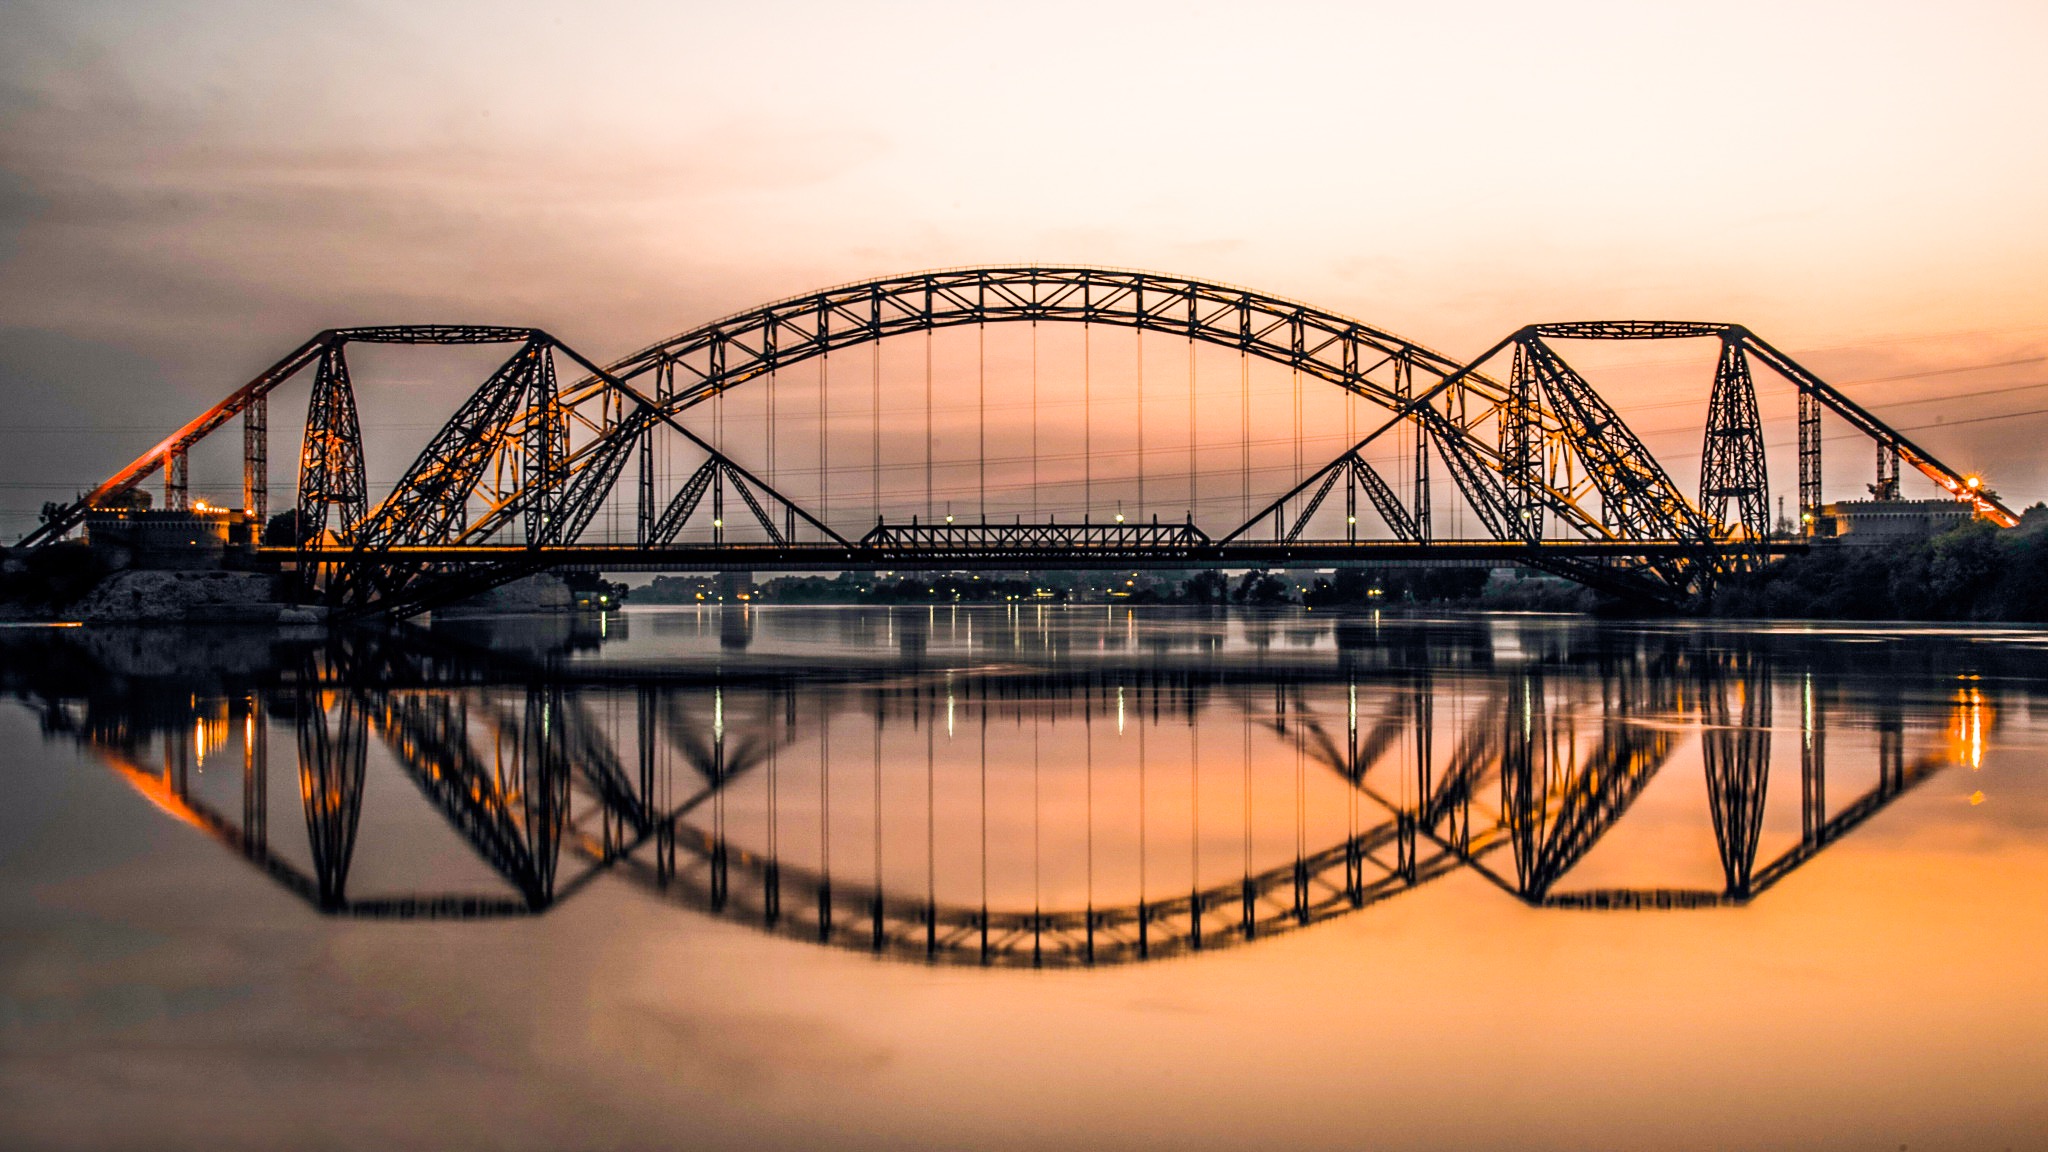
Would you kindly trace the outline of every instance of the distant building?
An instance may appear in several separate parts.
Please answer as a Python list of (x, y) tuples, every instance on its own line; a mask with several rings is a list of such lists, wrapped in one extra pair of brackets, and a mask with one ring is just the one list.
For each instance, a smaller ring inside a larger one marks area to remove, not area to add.
[(189, 510), (159, 510), (133, 506), (93, 507), (84, 519), (87, 544), (95, 549), (126, 552), (134, 566), (152, 568), (217, 568), (229, 547), (247, 547), (251, 538), (251, 519), (243, 511), (200, 504)]
[(1814, 537), (1835, 538), (1858, 545), (1878, 545), (1918, 538), (1945, 531), (1969, 520), (1973, 514), (1972, 502), (1946, 499), (1926, 500), (1882, 500), (1848, 501), (1821, 505), (1814, 520)]

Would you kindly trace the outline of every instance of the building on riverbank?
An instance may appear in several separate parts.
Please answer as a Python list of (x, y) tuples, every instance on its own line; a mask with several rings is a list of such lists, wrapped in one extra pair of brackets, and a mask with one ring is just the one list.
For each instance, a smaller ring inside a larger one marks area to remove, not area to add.
[(1821, 539), (1833, 539), (1854, 546), (1881, 546), (1934, 535), (1958, 526), (1971, 518), (1973, 507), (1969, 501), (1946, 499), (1923, 500), (1877, 500), (1845, 501), (1821, 505), (1817, 511), (1812, 535)]
[(252, 520), (245, 512), (199, 502), (189, 509), (152, 509), (147, 507), (115, 506), (92, 508), (84, 522), (87, 544), (97, 552), (114, 557), (114, 566), (159, 569), (220, 569), (230, 549), (244, 549), (252, 544)]

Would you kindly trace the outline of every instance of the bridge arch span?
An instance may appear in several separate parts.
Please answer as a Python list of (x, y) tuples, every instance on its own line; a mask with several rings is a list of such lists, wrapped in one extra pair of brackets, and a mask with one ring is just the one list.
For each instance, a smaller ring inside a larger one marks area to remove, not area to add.
[[(1236, 285), (1148, 271), (1081, 265), (990, 265), (944, 269), (870, 279), (796, 295), (699, 325), (616, 361), (562, 390), (565, 407), (599, 403), (621, 386), (650, 404), (621, 414), (605, 434), (574, 448), (566, 462), (568, 472), (617, 476), (625, 466), (621, 445), (635, 444), (713, 397), (821, 356), (903, 335), (980, 324), (1045, 322), (1103, 325), (1181, 337), (1294, 369), (1377, 405), (1386, 418), (1369, 440), (1405, 422), (1434, 450), (1460, 495), (1494, 539), (1511, 539), (1496, 436), (1482, 426), (1515, 399), (1506, 385), (1427, 346), (1332, 311)], [(1533, 496), (1570, 535), (1595, 541), (1616, 537), (1570, 490), (1538, 481)], [(1376, 476), (1361, 475), (1385, 519), (1407, 540), (1429, 539), (1427, 496), (1420, 489), (1408, 510)], [(1230, 540), (1270, 517), (1278, 525), (1288, 500), (1313, 505), (1312, 485), (1337, 478), (1354, 448), (1225, 536)], [(466, 539), (484, 539), (519, 515), (529, 502), (516, 495), (467, 527)], [(1454, 383), (1456, 395), (1437, 405), (1428, 398)]]
[(1154, 272), (1083, 265), (1058, 266), (996, 265), (953, 268), (864, 280), (793, 296), (693, 327), (606, 366), (610, 375), (623, 380), (668, 370), (679, 379), (664, 395), (679, 412), (718, 392), (826, 353), (904, 334), (981, 323), (1031, 322), (1103, 324), (1190, 338), (1283, 364), (1398, 411), (1408, 400), (1400, 371), (1420, 371), (1432, 384), (1462, 367), (1443, 353), (1364, 323), (1305, 303), (1233, 285)]

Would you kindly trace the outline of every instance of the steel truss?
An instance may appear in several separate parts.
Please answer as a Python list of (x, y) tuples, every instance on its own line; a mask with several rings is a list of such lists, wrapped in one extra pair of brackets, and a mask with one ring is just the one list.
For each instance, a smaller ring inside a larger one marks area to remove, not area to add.
[(915, 557), (922, 563), (997, 554), (1150, 556), (1198, 559), (1213, 541), (1192, 523), (1031, 524), (919, 524), (914, 521), (908, 525), (879, 524), (858, 542), (884, 558)]
[[(878, 279), (798, 296), (702, 325), (601, 368), (538, 329), (467, 326), (379, 327), (325, 330), (68, 507), (55, 508), (23, 544), (42, 545), (75, 529), (89, 510), (161, 471), (172, 506), (182, 505), (187, 450), (237, 414), (245, 416), (244, 501), (253, 513), (267, 502), (267, 394), (310, 365), (318, 365), (301, 454), (300, 536), (310, 552), (301, 569), (340, 612), (406, 615), (538, 569), (544, 562), (479, 552), (427, 562), (406, 550), (514, 545), (536, 550), (575, 546), (636, 458), (638, 543), (653, 552), (667, 546), (710, 496), (715, 545), (724, 545), (724, 495), (736, 494), (773, 546), (897, 549), (967, 558), (1051, 547), (1105, 551), (1172, 566), (1212, 538), (1196, 525), (1130, 526), (1157, 539), (1138, 547), (1096, 547), (1117, 537), (1109, 526), (880, 524), (857, 544), (684, 425), (681, 417), (721, 393), (836, 350), (941, 327), (1010, 322), (1065, 322), (1126, 327), (1198, 340), (1286, 366), (1380, 405), (1388, 418), (1364, 438), (1214, 542), (1331, 543), (1300, 540), (1311, 519), (1340, 484), (1345, 492), (1346, 542), (1355, 541), (1359, 491), (1399, 542), (1434, 544), (1429, 485), (1433, 454), (1491, 540), (1528, 546), (1528, 563), (1621, 595), (1680, 603), (1705, 592), (1717, 574), (1759, 562), (1769, 496), (1751, 367), (1760, 361), (1800, 391), (1800, 496), (1805, 515), (1819, 503), (1819, 413), (1824, 407), (1878, 444), (1881, 488), (1902, 459), (1998, 524), (2017, 522), (2003, 504), (1739, 325), (1641, 321), (1529, 325), (1467, 364), (1340, 315), (1233, 286), (1143, 272), (1081, 267), (995, 266)], [(385, 500), (369, 506), (346, 344), (518, 344), (517, 350), (448, 420)], [(1707, 420), (1705, 469), (1698, 503), (1688, 499), (1601, 396), (1553, 348), (1555, 341), (1714, 338), (1723, 343)], [(1361, 455), (1368, 445), (1401, 425), (1416, 430), (1415, 491), (1407, 506)], [(653, 442), (674, 435), (705, 460), (663, 504), (653, 486)], [(1690, 542), (1690, 552), (1592, 558), (1532, 547), (1552, 540), (1602, 545)], [(556, 378), (556, 354), (567, 355), (584, 374), (565, 384)], [(1499, 380), (1481, 370), (1511, 350), (1509, 372)]]

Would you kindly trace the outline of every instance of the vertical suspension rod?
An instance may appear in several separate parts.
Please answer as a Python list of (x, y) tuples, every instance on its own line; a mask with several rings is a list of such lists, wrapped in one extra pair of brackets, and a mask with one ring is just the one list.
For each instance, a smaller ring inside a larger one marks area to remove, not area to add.
[(1188, 363), (1188, 458), (1187, 462), (1188, 490), (1187, 516), (1190, 524), (1194, 523), (1198, 514), (1197, 480), (1198, 466), (1197, 427), (1197, 356), (1195, 340), (1191, 332), (1187, 341)]
[(655, 428), (651, 425), (641, 433), (637, 446), (637, 462), (636, 543), (643, 548), (652, 544), (652, 531), (654, 523), (654, 446)]
[(1092, 514), (1092, 334), (1090, 325), (1084, 319), (1082, 327), (1084, 339), (1084, 485), (1083, 518), (1085, 523)]
[(977, 324), (977, 467), (978, 515), (980, 523), (986, 524), (988, 520), (986, 497), (986, 478), (987, 464), (986, 441), (986, 324), (982, 322)]
[(1039, 419), (1038, 322), (1035, 317), (1030, 324), (1031, 354), (1031, 473), (1030, 496), (1032, 518), (1035, 524), (1039, 516)]
[(881, 465), (881, 349), (879, 322), (877, 318), (875, 342), (872, 346), (871, 371), (871, 485), (875, 521), (878, 525), (882, 520)]
[(924, 515), (927, 522), (932, 520), (934, 487), (933, 480), (933, 330), (928, 324), (926, 328), (925, 356), (924, 423), (925, 427), (924, 462)]
[(1240, 398), (1241, 402), (1240, 447), (1242, 509), (1242, 519), (1249, 520), (1251, 511), (1251, 408), (1248, 352), (1240, 347)]

